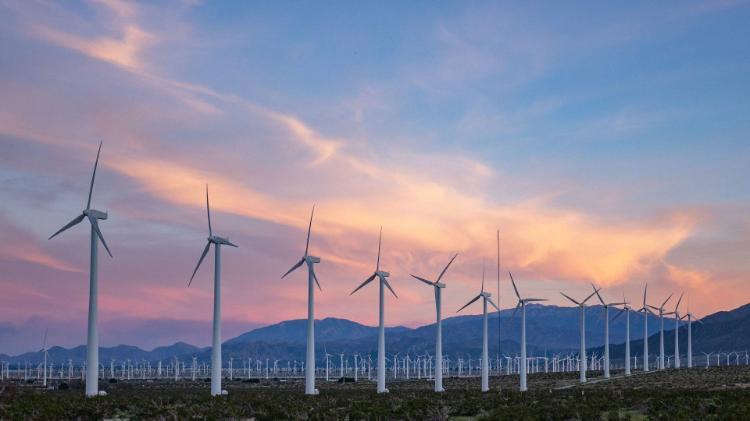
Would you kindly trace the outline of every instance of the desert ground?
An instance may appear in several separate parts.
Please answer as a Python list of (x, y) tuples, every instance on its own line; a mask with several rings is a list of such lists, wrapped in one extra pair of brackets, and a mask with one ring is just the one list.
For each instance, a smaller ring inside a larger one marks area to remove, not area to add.
[(568, 420), (573, 419), (696, 419), (750, 419), (750, 366), (731, 366), (657, 371), (624, 377), (621, 372), (614, 372), (611, 380), (603, 380), (600, 372), (589, 372), (589, 383), (580, 387), (577, 373), (536, 374), (529, 376), (529, 391), (523, 394), (517, 391), (518, 376), (491, 377), (492, 392), (480, 393), (480, 378), (445, 378), (446, 393), (433, 393), (430, 380), (391, 381), (388, 385), (390, 394), (376, 395), (374, 382), (363, 380), (318, 381), (320, 396), (310, 397), (303, 394), (303, 380), (259, 379), (224, 381), (229, 396), (210, 398), (208, 380), (154, 381), (142, 380), (102, 382), (101, 387), (109, 396), (84, 399), (82, 382), (53, 382), (54, 389), (43, 389), (40, 384), (11, 382), (0, 383), (0, 419), (98, 419), (109, 418), (132, 419), (250, 419), (267, 420), (288, 419), (335, 420), (382, 419), (427, 420), (532, 419)]

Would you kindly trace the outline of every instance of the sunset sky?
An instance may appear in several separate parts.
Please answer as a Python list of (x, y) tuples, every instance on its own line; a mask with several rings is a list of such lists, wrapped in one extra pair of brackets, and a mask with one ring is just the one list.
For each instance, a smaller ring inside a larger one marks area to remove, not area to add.
[(310, 252), (323, 258), (317, 272), (324, 291), (316, 297), (316, 318), (341, 317), (367, 324), (377, 324), (376, 284), (348, 296), (375, 268), (378, 228), (383, 225), (382, 269), (388, 270), (399, 299), (387, 298), (386, 324), (414, 326), (434, 321), (433, 292), (407, 275), (436, 276), (455, 251), (460, 254), (446, 278), (443, 314), (447, 317), (478, 292), (484, 259), (493, 294), (496, 290), (495, 233), (500, 229), (501, 308), (515, 305), (506, 271), (512, 271), (523, 293), (566, 305), (558, 290), (578, 297), (591, 292), (591, 281), (603, 286), (607, 297), (639, 301), (645, 281), (653, 304), (683, 290), (697, 316), (750, 302), (750, 5), (745, 1), (605, 2), (429, 2), (425, 1), (221, 2), (182, 1), (137, 3), (114, 0), (58, 2), (0, 1), (0, 353), (38, 350), (46, 326), (52, 345), (73, 346), (85, 343), (88, 284), (88, 225), (82, 224), (50, 241), (46, 238), (83, 210), (98, 142), (104, 141), (92, 204), (110, 215), (100, 224), (115, 258), (100, 252), (100, 336), (103, 347), (124, 343), (150, 348), (183, 340), (200, 346), (210, 343), (213, 259), (206, 260), (189, 290), (186, 284), (206, 241), (205, 184), (210, 185), (213, 229), (240, 246), (223, 252), (224, 339), (261, 325), (306, 316), (306, 276), (303, 271), (278, 279), (302, 254), (310, 208), (317, 203)]

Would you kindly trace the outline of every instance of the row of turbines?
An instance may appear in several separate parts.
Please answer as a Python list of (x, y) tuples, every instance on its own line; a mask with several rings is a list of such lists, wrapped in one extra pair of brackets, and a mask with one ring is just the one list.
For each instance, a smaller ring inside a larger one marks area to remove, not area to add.
[[(97, 270), (99, 241), (103, 245), (108, 255), (113, 257), (99, 227), (99, 221), (107, 219), (108, 213), (91, 207), (93, 188), (102, 146), (100, 142), (96, 158), (85, 209), (76, 217), (52, 235), (50, 239), (87, 219), (91, 227), (90, 246), (90, 270), (87, 349), (85, 366), (90, 367), (100, 367), (98, 351), (98, 283)], [(213, 328), (210, 371), (212, 396), (227, 394), (222, 388), (221, 313), (221, 246), (238, 247), (227, 238), (216, 235), (212, 229), (208, 188), (206, 186), (206, 200), (208, 227), (208, 236), (206, 244), (188, 283), (189, 287), (213, 244), (214, 249), (214, 291)], [(315, 353), (314, 310), (315, 287), (322, 290), (315, 272), (315, 265), (321, 262), (321, 258), (309, 254), (310, 238), (315, 207), (313, 206), (310, 217), (304, 255), (280, 278), (284, 278), (306, 264), (308, 275), (308, 302), (307, 343), (305, 363), (305, 393), (311, 395), (319, 394), (315, 386), (316, 374)], [(396, 293), (388, 281), (390, 273), (381, 269), (380, 260), (382, 237), (382, 226), (379, 237), (377, 258), (374, 272), (350, 293), (353, 294), (377, 279), (379, 294), (378, 350), (375, 370), (377, 378), (377, 393), (386, 393), (385, 310), (385, 288), (397, 299)], [(626, 301), (606, 304), (599, 293), (600, 289), (594, 286), (594, 292), (580, 302), (563, 293), (563, 295), (581, 308), (581, 348), (578, 357), (581, 383), (586, 381), (585, 319), (584, 310), (587, 301), (596, 295), (604, 306), (605, 315), (607, 317), (603, 363), (605, 378), (610, 376), (608, 325), (608, 310), (614, 306), (624, 306), (620, 314), (625, 314), (627, 319), (625, 374), (630, 375), (629, 320), (631, 309)], [(644, 289), (643, 307), (637, 310), (645, 315), (643, 371), (649, 371), (647, 328), (647, 316), (657, 310), (660, 319), (661, 329), (658, 368), (665, 369), (663, 337), (664, 316), (674, 314), (677, 327), (682, 318), (686, 317), (688, 322), (688, 367), (692, 366), (691, 325), (694, 316), (689, 312), (681, 318), (678, 311), (679, 303), (673, 312), (665, 312), (664, 307), (671, 296), (657, 308), (646, 304), (646, 289)], [(481, 391), (489, 391), (490, 359), (488, 353), (488, 305), (499, 311), (489, 292), (484, 290), (484, 264), (480, 292), (458, 311), (462, 310), (481, 299), (483, 311), (483, 330), (481, 368)], [(527, 362), (518, 364), (520, 377), (519, 390), (526, 391), (529, 366), (526, 348), (526, 307), (528, 303), (547, 300), (542, 298), (522, 297), (510, 271), (509, 275), (517, 300), (516, 311), (520, 310), (521, 324), (521, 352), (518, 360)], [(441, 292), (447, 285), (441, 280), (457, 256), (456, 253), (434, 280), (412, 275), (417, 280), (431, 287), (435, 295), (437, 328), (435, 361), (444, 361), (442, 350)], [(88, 397), (106, 394), (98, 389), (99, 370), (87, 370), (85, 374), (85, 393)], [(443, 392), (443, 364), (434, 364), (434, 391)], [(500, 276), (499, 251), (499, 234), (498, 230), (498, 247), (497, 280), (499, 288)], [(675, 367), (679, 367), (679, 350), (676, 349)]]
[[(119, 360), (111, 359), (108, 365), (100, 364), (98, 378), (103, 380), (114, 379), (125, 381), (130, 380), (202, 380), (210, 376), (210, 365), (194, 356), (191, 363), (175, 358), (168, 361), (156, 361), (128, 359)], [(261, 379), (297, 379), (304, 377), (305, 361), (290, 360), (247, 358), (229, 358), (221, 370), (223, 378), (230, 380)], [(59, 364), (45, 359), (41, 364), (0, 362), (0, 381), (6, 380), (38, 381), (46, 388), (51, 380), (85, 380), (86, 362), (74, 363), (73, 358)], [(373, 364), (372, 355), (356, 353), (348, 356), (344, 353), (329, 354), (325, 351), (324, 368), (316, 368), (316, 378), (327, 381), (340, 381), (348, 377), (356, 382), (360, 379), (372, 380)], [(434, 380), (438, 361), (429, 353), (413, 356), (395, 354), (386, 359), (386, 377), (396, 380)], [(577, 353), (527, 357), (526, 365), (529, 373), (558, 373), (575, 372), (579, 370), (580, 359)], [(468, 378), (481, 376), (482, 359), (458, 353), (453, 359), (447, 356), (442, 359), (441, 371), (445, 376), (457, 378)], [(712, 367), (750, 365), (750, 352), (746, 351), (703, 352), (702, 365), (706, 368)], [(488, 374), (498, 376), (520, 374), (521, 360), (519, 355), (496, 354), (495, 359), (488, 359)], [(606, 358), (593, 353), (586, 361), (589, 371), (604, 372)], [(624, 370), (625, 360), (610, 361), (610, 367), (614, 370)], [(666, 355), (666, 368), (676, 368), (675, 362), (679, 359), (671, 355)], [(640, 356), (636, 354), (630, 358), (633, 370), (639, 369)], [(650, 355), (654, 363), (658, 360), (659, 355)], [(235, 360), (243, 364), (234, 364)]]

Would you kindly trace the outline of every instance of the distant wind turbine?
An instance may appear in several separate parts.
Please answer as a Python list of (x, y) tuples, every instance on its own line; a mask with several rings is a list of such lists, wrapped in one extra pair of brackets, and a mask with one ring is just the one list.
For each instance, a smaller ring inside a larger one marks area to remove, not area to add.
[(377, 393), (387, 393), (388, 391), (385, 386), (385, 358), (384, 325), (384, 287), (387, 287), (394, 297), (398, 297), (386, 279), (390, 276), (389, 272), (379, 270), (380, 257), (382, 238), (382, 228), (381, 226), (379, 238), (377, 260), (375, 272), (354, 290), (349, 294), (352, 295), (360, 289), (372, 281), (377, 277), (379, 280), (379, 322), (378, 337), (377, 384)]
[(304, 254), (298, 262), (282, 276), (282, 279), (301, 266), (306, 262), (308, 269), (308, 311), (307, 334), (307, 342), (305, 372), (305, 394), (312, 395), (316, 395), (319, 393), (315, 386), (315, 346), (314, 323), (314, 292), (313, 281), (322, 292), (321, 288), (314, 270), (314, 264), (322, 262), (319, 257), (308, 255), (311, 228), (315, 207), (313, 204), (307, 235), (306, 245)]
[(609, 307), (619, 305), (627, 305), (626, 302), (610, 303), (605, 303), (603, 299), (599, 293), (595, 285), (592, 284), (594, 291), (604, 308), (605, 329), (604, 362), (604, 378), (610, 378), (610, 369), (609, 346)]
[(491, 300), (491, 293), (484, 291), (485, 273), (485, 268), (483, 262), (482, 275), (482, 282), (480, 292), (477, 296), (472, 299), (457, 311), (458, 313), (482, 297), (483, 301), (483, 337), (481, 369), (481, 391), (485, 392), (489, 391), (489, 370), (488, 363), (489, 359), (488, 348), (488, 330), (487, 307), (488, 303), (499, 310), (498, 306)]
[(618, 317), (624, 313), (626, 314), (625, 327), (625, 361), (624, 368), (626, 377), (627, 376), (631, 375), (630, 348), (630, 323), (629, 321), (631, 308), (625, 297), (624, 289), (623, 291), (623, 301), (624, 305), (620, 312), (615, 317), (612, 321), (616, 320)]
[(527, 391), (527, 384), (526, 343), (526, 304), (530, 302), (536, 302), (547, 301), (546, 299), (532, 298), (522, 298), (519, 293), (511, 273), (509, 272), (510, 277), (514, 291), (517, 297), (518, 301), (517, 305), (514, 311), (514, 315), (518, 308), (521, 307), (521, 360), (519, 361), (520, 381), (519, 391), (523, 392)]
[(220, 246), (225, 245), (235, 247), (239, 247), (228, 240), (230, 239), (213, 235), (210, 214), (210, 210), (208, 190), (208, 186), (206, 186), (206, 200), (209, 234), (206, 245), (191, 277), (187, 287), (190, 286), (202, 262), (209, 251), (211, 244), (213, 244), (215, 252), (214, 273), (214, 292), (213, 333), (211, 359), (211, 395), (216, 396), (226, 394), (226, 391), (222, 390), (221, 385), (222, 358), (221, 345), (221, 269)]
[[(100, 241), (109, 255), (112, 255), (98, 225), (98, 220), (107, 220), (107, 212), (91, 209), (92, 194), (102, 143), (100, 142), (91, 181), (86, 207), (82, 213), (48, 238), (51, 239), (66, 230), (78, 224), (86, 217), (91, 225), (90, 256), (90, 274), (87, 341), (86, 362), (88, 367), (99, 367), (98, 323), (98, 241)], [(98, 387), (98, 369), (86, 371), (85, 386), (85, 396), (90, 397), (107, 394), (103, 390), (100, 394)]]
[(580, 312), (579, 320), (580, 328), (580, 340), (579, 365), (580, 383), (586, 383), (586, 364), (585, 331), (585, 303), (597, 293), (598, 289), (594, 288), (594, 292), (580, 302), (577, 301), (565, 294), (561, 292), (563, 296), (575, 304), (579, 306)]
[(46, 344), (47, 341), (48, 329), (45, 329), (45, 331), (43, 339), (43, 348), (42, 346), (41, 352), (43, 352), (44, 364), (43, 386), (46, 387), (47, 385), (47, 370), (48, 350)]
[(658, 368), (662, 371), (665, 367), (664, 358), (665, 360), (664, 345), (664, 314), (665, 316), (664, 308), (667, 302), (669, 301), (673, 294), (670, 294), (660, 307), (648, 306), (654, 309), (659, 311), (660, 331), (660, 346), (659, 363)]
[[(448, 263), (436, 279), (435, 281), (431, 281), (412, 274), (411, 276), (420, 281), (434, 288), (436, 308), (436, 331), (436, 353), (435, 357), (436, 361), (435, 370), (435, 392), (442, 392), (444, 391), (442, 383), (442, 331), (441, 308), (441, 291), (446, 285), (440, 281), (458, 254), (455, 254)], [(408, 363), (408, 354), (407, 356), (407, 365)], [(407, 370), (407, 379), (408, 377), (408, 368)]]
[(699, 319), (694, 319), (694, 316), (690, 310), (690, 306), (689, 295), (688, 298), (688, 304), (687, 313), (681, 319), (687, 318), (688, 321), (687, 326), (687, 332), (688, 336), (687, 343), (688, 350), (687, 359), (688, 368), (692, 368), (693, 364), (692, 363), (692, 321), (694, 320), (702, 324), (704, 323)]
[(679, 306), (683, 297), (684, 292), (681, 293), (677, 303), (674, 311), (664, 314), (667, 315), (675, 315), (675, 327), (674, 332), (675, 338), (674, 343), (675, 349), (675, 353), (674, 360), (675, 358), (674, 368), (680, 368), (681, 365), (679, 349), (679, 324), (681, 319), (679, 311)]
[(643, 371), (648, 373), (649, 369), (649, 361), (648, 338), (649, 337), (648, 330), (648, 315), (654, 313), (649, 309), (649, 305), (646, 303), (647, 299), (647, 282), (644, 287), (643, 307), (637, 311), (644, 313), (644, 329), (643, 348), (644, 346), (643, 355)]

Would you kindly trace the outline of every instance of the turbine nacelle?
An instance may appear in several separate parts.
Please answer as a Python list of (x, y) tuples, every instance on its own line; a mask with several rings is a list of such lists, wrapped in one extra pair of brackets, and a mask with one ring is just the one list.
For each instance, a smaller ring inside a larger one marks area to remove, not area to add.
[(434, 287), (439, 288), (445, 288), (446, 286), (446, 284), (439, 282), (437, 282), (433, 284)]
[(209, 243), (212, 243), (218, 245), (228, 245), (234, 247), (238, 247), (238, 246), (234, 244), (227, 238), (220, 237), (215, 235), (210, 235), (207, 239)]
[(87, 209), (82, 212), (82, 214), (88, 217), (91, 217), (100, 220), (106, 220), (108, 217), (108, 213), (104, 211), (100, 211), (95, 209)]
[(321, 258), (316, 256), (307, 256), (306, 255), (305, 260), (308, 264), (316, 264), (321, 262)]
[(381, 271), (379, 270), (374, 273), (379, 277), (384, 278), (386, 278), (390, 276), (390, 273), (385, 271)]

